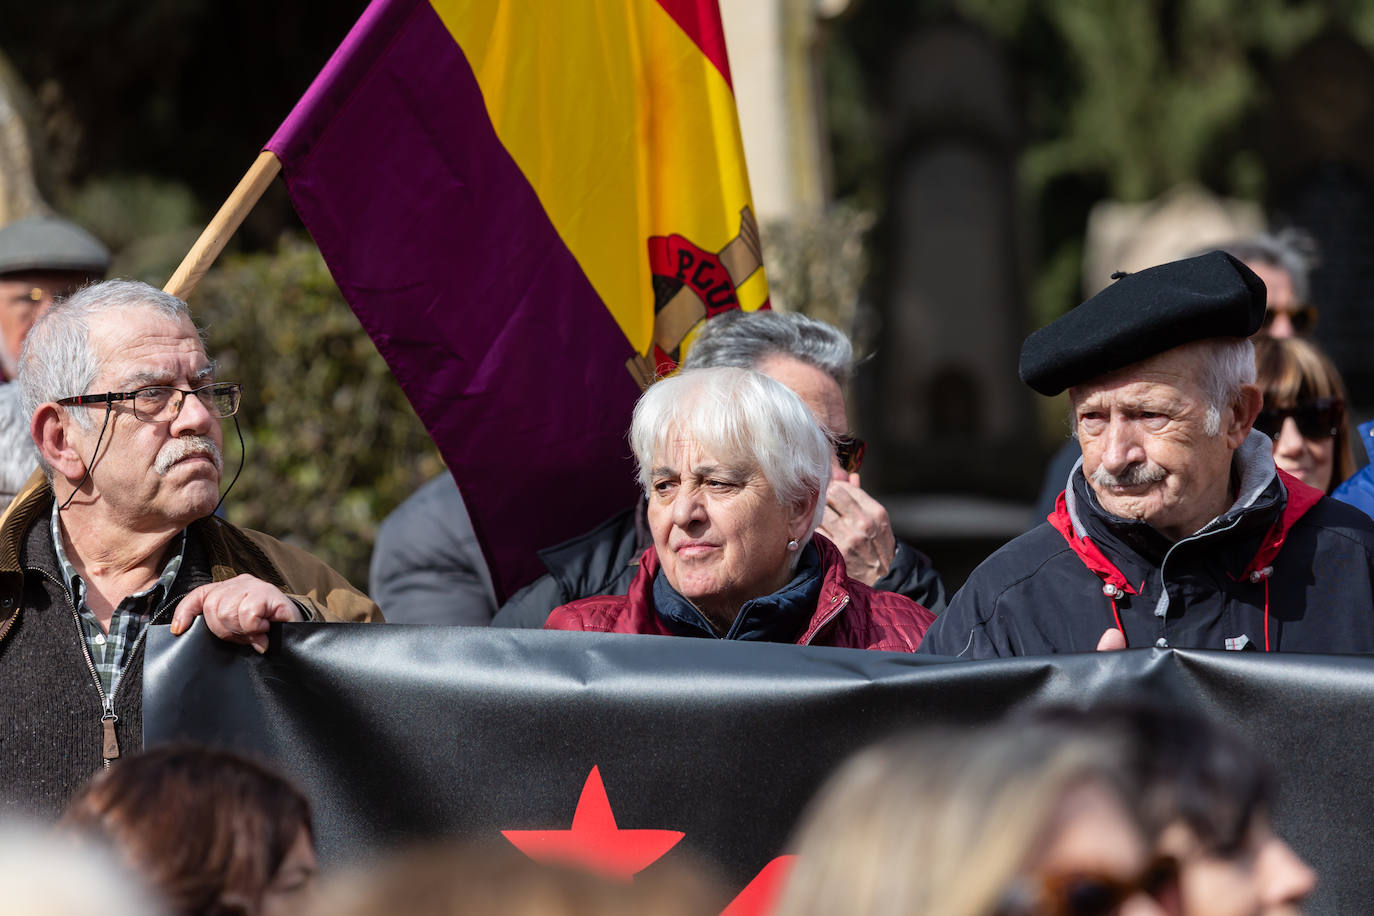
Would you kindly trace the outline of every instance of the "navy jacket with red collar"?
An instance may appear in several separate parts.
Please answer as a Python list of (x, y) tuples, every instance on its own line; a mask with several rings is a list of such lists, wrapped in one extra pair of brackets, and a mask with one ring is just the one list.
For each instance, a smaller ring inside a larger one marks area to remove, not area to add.
[(921, 653), (972, 658), (1093, 651), (1106, 629), (1121, 628), (1128, 646), (1340, 653), (1374, 652), (1374, 522), (1358, 511), (1327, 498), (1274, 467), (1270, 439), (1253, 431), (1234, 458), (1238, 498), (1230, 509), (1195, 534), (1174, 543), (1144, 522), (1113, 517), (1102, 509), (1077, 464), (1048, 522), (1011, 541), (980, 565), (928, 633)]

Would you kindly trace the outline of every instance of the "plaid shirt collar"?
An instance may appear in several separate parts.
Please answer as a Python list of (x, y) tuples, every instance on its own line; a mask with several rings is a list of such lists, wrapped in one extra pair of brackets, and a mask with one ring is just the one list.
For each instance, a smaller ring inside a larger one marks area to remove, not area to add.
[(186, 543), (185, 529), (180, 533), (177, 548), (165, 564), (159, 577), (149, 588), (124, 598), (114, 611), (108, 633), (102, 628), (86, 602), (86, 585), (65, 554), (57, 505), (54, 503), (50, 524), (53, 543), (63, 582), (67, 586), (72, 603), (77, 610), (82, 626), (83, 636), (106, 698), (111, 698), (130, 654), (153, 614), (168, 594), (183, 562)]

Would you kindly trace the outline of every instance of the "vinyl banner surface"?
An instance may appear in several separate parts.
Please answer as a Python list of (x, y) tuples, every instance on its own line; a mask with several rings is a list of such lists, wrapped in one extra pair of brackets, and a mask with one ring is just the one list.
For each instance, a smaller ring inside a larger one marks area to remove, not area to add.
[(145, 671), (144, 728), (148, 745), (181, 737), (219, 744), (268, 758), (304, 786), (313, 801), (322, 856), (330, 862), (352, 861), (417, 837), (457, 835), (508, 841), (530, 854), (569, 849), (627, 876), (682, 855), (708, 859), (735, 887), (743, 888), (784, 850), (793, 823), (825, 775), (849, 752), (895, 729), (924, 724), (976, 725), (1024, 704), (1145, 694), (1197, 708), (1243, 733), (1279, 774), (1278, 830), (1318, 869), (1321, 883), (1310, 912), (1363, 913), (1374, 895), (1370, 850), (1374, 829), (1374, 780), (1368, 776), (1374, 726), (1374, 659), (1157, 650), (961, 663), (850, 650), (644, 636), (442, 627), (291, 624), (278, 627), (266, 656), (216, 641), (199, 621), (189, 634), (173, 639), (166, 627), (151, 628)]

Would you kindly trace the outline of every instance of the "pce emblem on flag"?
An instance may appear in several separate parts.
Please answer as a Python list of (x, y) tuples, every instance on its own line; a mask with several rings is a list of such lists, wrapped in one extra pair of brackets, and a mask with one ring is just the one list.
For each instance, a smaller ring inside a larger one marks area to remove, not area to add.
[(502, 599), (542, 570), (534, 550), (567, 539), (631, 503), (635, 495), (624, 433), (641, 386), (676, 363), (693, 327), (723, 309), (764, 307), (768, 299), (719, 11), (712, 0), (376, 0), (266, 147), (280, 158), (291, 198), (341, 289), (431, 433), (461, 488)]

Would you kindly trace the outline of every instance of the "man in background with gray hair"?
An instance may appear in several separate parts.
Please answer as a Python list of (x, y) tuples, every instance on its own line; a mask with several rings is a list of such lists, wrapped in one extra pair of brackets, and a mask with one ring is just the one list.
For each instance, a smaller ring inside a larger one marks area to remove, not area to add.
[(218, 380), (184, 301), (140, 282), (112, 281), (90, 286), (55, 304), (31, 329), (21, 357), (18, 382), (29, 427), (47, 480), (20, 493), (0, 525), (0, 695), (6, 699), (6, 728), (0, 739), (0, 806), (25, 807), (40, 815), (55, 814), (73, 791), (103, 764), (141, 746), (142, 649), (150, 624), (171, 622), (173, 633), (182, 633), (201, 615), (213, 635), (265, 651), (271, 622), (337, 619), (378, 620), (376, 606), (323, 563), (266, 535), (238, 528), (212, 516), (220, 500), (222, 420), (237, 413), (240, 386)]
[(1265, 284), (1267, 295), (1266, 312), (1259, 331), (1275, 339), (1309, 335), (1317, 321), (1318, 313), (1311, 296), (1311, 272), (1318, 260), (1316, 241), (1304, 230), (1292, 227), (1273, 233), (1263, 233), (1216, 247), (1244, 262)]
[(1270, 439), (1251, 427), (1262, 404), (1249, 337), (1259, 328), (1265, 313), (1265, 284), (1237, 258), (1219, 251), (1129, 274), (1027, 339), (1021, 351), (1020, 377), (1037, 392), (1052, 396), (1068, 389), (1081, 454), (1048, 522), (1009, 542), (977, 568), (918, 648), (920, 653), (973, 658), (1142, 647), (1345, 653), (1374, 652), (1374, 521), (1275, 468)]
[[(854, 370), (852, 346), (846, 336), (833, 326), (800, 314), (762, 310), (729, 312), (709, 320), (698, 333), (682, 366), (686, 369), (725, 367), (754, 369), (782, 383), (800, 396), (830, 439), (832, 446), (831, 478), (824, 517), (817, 531), (841, 548), (848, 574), (879, 591), (899, 593), (940, 614), (947, 602), (943, 582), (925, 555), (894, 537), (886, 509), (862, 489), (858, 473), (865, 445), (851, 434), (842, 388)], [(550, 572), (511, 597), (492, 621), (493, 626), (541, 627), (553, 608), (587, 596), (624, 593), (634, 575), (638, 558), (651, 543), (641, 502), (581, 536), (539, 553)]]
[[(35, 217), (17, 221), (0, 228), (0, 381), (10, 381), (15, 377), (23, 341), (35, 321), (58, 299), (104, 276), (111, 259), (106, 247), (81, 227), (55, 217)], [(28, 417), (23, 414), (17, 387), (0, 383), (0, 510), (7, 506), (38, 465), (28, 431)]]

